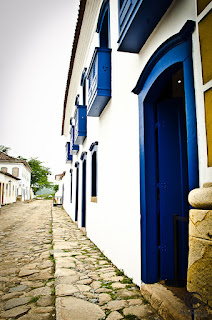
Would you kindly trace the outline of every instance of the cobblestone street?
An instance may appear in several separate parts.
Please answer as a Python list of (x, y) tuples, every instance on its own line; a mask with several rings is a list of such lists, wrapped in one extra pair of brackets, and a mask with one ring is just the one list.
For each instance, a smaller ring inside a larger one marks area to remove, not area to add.
[(0, 319), (13, 319), (17, 318), (23, 320), (54, 319), (55, 310), (54, 305), (54, 296), (51, 294), (54, 293), (54, 264), (49, 258), (49, 251), (51, 247), (52, 238), (51, 229), (51, 203), (48, 201), (33, 201), (29, 203), (18, 203), (4, 207), (2, 207), (0, 217), (0, 288), (1, 300), (0, 307), (1, 311), (0, 315)]
[(4, 319), (38, 320), (53, 319), (62, 320), (91, 320), (106, 319), (110, 320), (127, 319), (161, 319), (142, 296), (138, 287), (109, 261), (72, 221), (63, 208), (52, 207), (52, 201), (38, 200), (27, 203), (18, 203), (2, 208), (0, 216), (0, 237), (1, 241), (0, 248), (0, 320)]

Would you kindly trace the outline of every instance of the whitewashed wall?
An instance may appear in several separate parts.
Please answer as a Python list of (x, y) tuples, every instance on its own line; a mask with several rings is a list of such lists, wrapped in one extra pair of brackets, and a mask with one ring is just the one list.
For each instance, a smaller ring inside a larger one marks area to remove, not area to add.
[[(0, 205), (3, 204), (8, 204), (16, 202), (17, 195), (18, 181), (18, 180), (4, 174), (0, 173), (0, 182), (1, 186), (0, 191)], [(2, 196), (3, 198), (3, 203), (2, 200)], [(3, 187), (4, 184), (4, 189)], [(7, 189), (6, 187), (7, 185)]]
[(18, 178), (21, 179), (18, 184), (18, 196), (21, 196), (22, 201), (31, 199), (30, 198), (30, 193), (31, 177), (31, 173), (26, 166), (22, 163), (12, 163), (0, 162), (0, 168), (2, 167), (6, 167), (8, 173), (12, 174), (12, 169), (15, 167), (19, 168), (19, 173)]
[[(110, 0), (110, 9), (111, 40), (112, 54), (112, 98), (99, 118), (88, 117), (87, 132), (87, 137), (77, 156), (75, 156), (72, 165), (67, 164), (67, 173), (64, 179), (65, 189), (64, 207), (74, 220), (75, 214), (75, 192), (76, 170), (74, 166), (75, 161), (79, 161), (80, 165), (79, 186), (79, 202), (78, 225), (81, 226), (81, 193), (82, 179), (81, 172), (82, 162), (80, 158), (81, 152), (87, 151), (87, 197), (86, 230), (88, 236), (106, 255), (111, 260), (139, 285), (141, 276), (140, 235), (140, 215), (139, 150), (138, 97), (131, 92), (135, 85), (143, 69), (153, 53), (162, 43), (174, 34), (179, 32), (187, 20), (196, 20), (195, 0), (179, 0), (174, 2), (138, 54), (123, 53), (117, 51), (118, 27), (118, 14), (117, 1)], [(98, 46), (98, 36), (95, 32), (101, 1), (90, 0), (87, 4), (81, 32), (69, 90), (69, 95), (67, 104), (64, 134), (69, 142), (70, 117), (74, 114), (74, 102), (77, 94), (81, 94), (80, 79), (84, 67), (89, 67), (95, 46)], [(200, 85), (201, 73), (198, 36), (196, 29), (193, 35), (193, 53), (197, 108), (198, 142), (200, 159), (199, 164), (200, 179), (201, 185), (206, 181), (212, 181), (212, 172), (207, 167), (207, 160), (204, 115), (204, 100), (198, 89)], [(91, 157), (89, 149), (91, 143), (98, 140), (98, 203), (90, 202), (91, 193), (90, 189), (91, 183)], [(70, 168), (73, 168), (73, 200), (70, 204)]]

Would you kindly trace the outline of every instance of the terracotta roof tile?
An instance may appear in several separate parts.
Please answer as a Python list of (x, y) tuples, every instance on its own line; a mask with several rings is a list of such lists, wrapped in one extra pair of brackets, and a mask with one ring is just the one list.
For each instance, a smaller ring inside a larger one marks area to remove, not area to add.
[(0, 173), (15, 179), (17, 180), (21, 180), (21, 179), (14, 176), (12, 174), (6, 173), (0, 170)]
[(32, 170), (28, 163), (24, 160), (23, 160), (16, 158), (10, 156), (5, 153), (0, 151), (0, 162), (11, 163), (22, 163), (27, 167), (30, 172), (32, 172)]

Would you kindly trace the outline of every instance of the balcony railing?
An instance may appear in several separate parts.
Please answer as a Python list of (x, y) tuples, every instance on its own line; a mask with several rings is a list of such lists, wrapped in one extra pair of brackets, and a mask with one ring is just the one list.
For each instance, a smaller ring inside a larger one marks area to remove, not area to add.
[(88, 72), (88, 83), (89, 81), (88, 90), (88, 104), (87, 115), (97, 117), (101, 114), (111, 97), (111, 49), (105, 48), (95, 48), (95, 49), (90, 65)]
[(75, 129), (74, 131), (74, 126), (72, 126), (70, 132), (70, 154), (72, 155), (76, 155), (78, 153), (79, 149), (79, 145), (75, 144), (74, 139), (74, 133)]
[(74, 117), (75, 121), (74, 132), (74, 143), (77, 145), (82, 145), (87, 135), (87, 107), (83, 105), (77, 105), (76, 108)]
[(73, 157), (70, 152), (70, 142), (67, 142), (66, 145), (66, 162), (68, 163), (72, 162), (73, 158)]
[(118, 42), (119, 44), (118, 51), (122, 51), (134, 53), (138, 53), (150, 35), (169, 7), (173, 0), (162, 0), (158, 1), (152, 0), (126, 0), (120, 1), (121, 5), (119, 9), (119, 37)]

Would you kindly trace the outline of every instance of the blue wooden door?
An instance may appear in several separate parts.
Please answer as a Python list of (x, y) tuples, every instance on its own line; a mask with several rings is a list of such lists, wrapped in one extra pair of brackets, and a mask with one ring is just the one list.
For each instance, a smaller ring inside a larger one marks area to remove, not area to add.
[[(157, 103), (156, 110), (156, 122), (157, 166), (157, 197), (158, 219), (159, 271), (160, 279), (175, 279), (175, 267), (177, 262), (178, 278), (186, 278), (187, 254), (187, 241), (188, 237), (187, 228), (187, 223), (183, 221), (177, 222), (177, 237), (174, 244), (174, 216), (181, 217), (186, 217), (188, 214), (188, 205), (187, 201), (188, 189), (187, 149), (186, 138), (186, 124), (184, 103), (183, 99), (177, 98), (171, 98)], [(177, 244), (177, 254), (175, 249)]]

